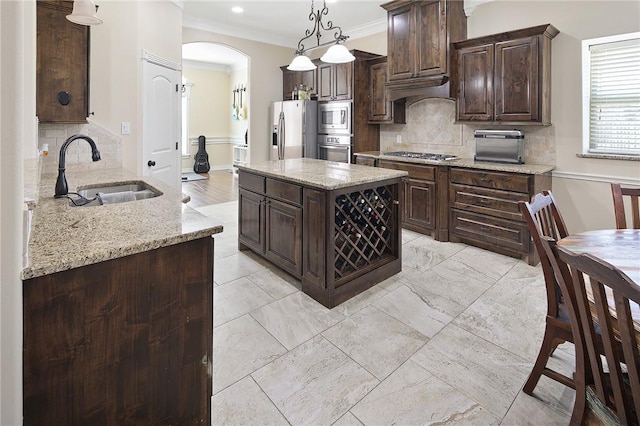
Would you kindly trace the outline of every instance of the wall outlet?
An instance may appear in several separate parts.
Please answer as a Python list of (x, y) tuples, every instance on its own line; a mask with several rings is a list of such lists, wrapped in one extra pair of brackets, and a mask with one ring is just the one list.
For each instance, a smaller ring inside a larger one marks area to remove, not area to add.
[(396, 137), (396, 144), (402, 144), (402, 136), (401, 134), (397, 134)]
[(130, 134), (130, 122), (122, 122), (121, 125), (121, 134), (126, 135)]

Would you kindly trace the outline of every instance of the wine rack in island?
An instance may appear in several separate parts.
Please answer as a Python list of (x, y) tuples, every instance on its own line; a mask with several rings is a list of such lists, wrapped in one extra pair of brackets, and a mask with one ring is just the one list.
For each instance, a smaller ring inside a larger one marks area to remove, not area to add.
[(331, 308), (401, 271), (401, 235), (399, 203), (402, 188), (400, 177), (387, 178), (333, 189), (279, 179), (239, 168), (239, 248), (253, 251), (300, 280), (304, 292), (327, 307)]

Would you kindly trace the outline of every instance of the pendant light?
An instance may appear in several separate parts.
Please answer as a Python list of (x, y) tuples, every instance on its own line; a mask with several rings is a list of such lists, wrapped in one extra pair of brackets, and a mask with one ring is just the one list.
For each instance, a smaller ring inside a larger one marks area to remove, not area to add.
[[(309, 15), (309, 19), (314, 25), (313, 30), (306, 30), (305, 35), (299, 42), (294, 58), (287, 69), (294, 71), (307, 71), (316, 69), (317, 67), (304, 53), (323, 46), (333, 44), (321, 58), (321, 61), (329, 63), (346, 63), (354, 61), (355, 58), (341, 43), (348, 39), (348, 36), (343, 35), (340, 27), (334, 26), (331, 20), (325, 25), (322, 21), (322, 17), (328, 14), (329, 11), (326, 4), (326, 0), (323, 0), (323, 8), (316, 11), (314, 7), (314, 1), (311, 0), (311, 11)], [(324, 43), (319, 43), (322, 36), (321, 31), (331, 31), (334, 35), (334, 39)], [(317, 45), (306, 49), (303, 42), (315, 35), (317, 41)]]
[(93, 0), (74, 0), (72, 13), (65, 17), (70, 21), (82, 25), (96, 25), (104, 23), (101, 19), (97, 17), (97, 12), (98, 6), (96, 6)]

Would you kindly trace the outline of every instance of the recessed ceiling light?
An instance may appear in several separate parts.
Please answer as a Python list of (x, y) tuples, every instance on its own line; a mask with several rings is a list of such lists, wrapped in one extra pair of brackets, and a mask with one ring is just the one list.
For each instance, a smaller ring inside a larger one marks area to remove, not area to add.
[(231, 8), (232, 12), (237, 13), (242, 13), (244, 12), (243, 8), (239, 7), (240, 6), (235, 6)]

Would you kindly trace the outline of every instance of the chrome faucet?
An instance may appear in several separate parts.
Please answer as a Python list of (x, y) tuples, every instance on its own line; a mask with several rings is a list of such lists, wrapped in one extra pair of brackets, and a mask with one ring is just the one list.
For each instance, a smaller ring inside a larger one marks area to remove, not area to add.
[(64, 142), (60, 149), (59, 158), (58, 174), (55, 187), (55, 197), (65, 197), (68, 193), (68, 186), (65, 175), (65, 168), (66, 170), (65, 161), (66, 151), (70, 143), (77, 139), (84, 139), (91, 145), (92, 153), (92, 160), (95, 162), (101, 159), (99, 150), (98, 150), (94, 141), (88, 136), (78, 134), (70, 137)]

